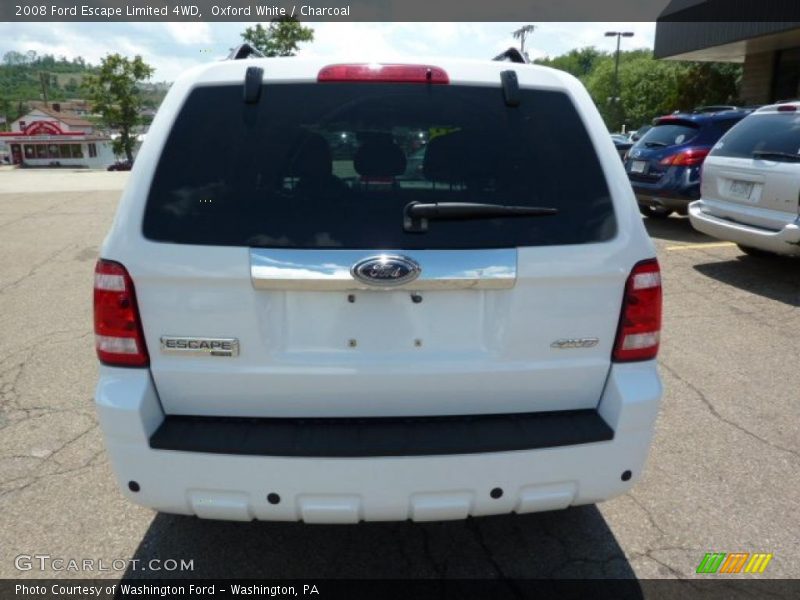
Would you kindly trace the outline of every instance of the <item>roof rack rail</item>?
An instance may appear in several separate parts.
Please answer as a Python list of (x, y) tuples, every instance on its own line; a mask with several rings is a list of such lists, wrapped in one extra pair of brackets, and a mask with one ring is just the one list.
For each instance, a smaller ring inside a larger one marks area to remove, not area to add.
[(500, 54), (496, 56), (491, 60), (496, 61), (504, 61), (527, 64), (529, 62), (526, 56), (520, 52), (516, 47), (511, 47)]
[(230, 53), (226, 58), (226, 60), (239, 60), (252, 57), (263, 58), (263, 54), (248, 43), (244, 43), (235, 48), (232, 49)]
[(708, 113), (730, 111), (735, 110), (739, 110), (740, 107), (733, 105), (706, 105), (695, 107), (692, 111), (692, 113)]

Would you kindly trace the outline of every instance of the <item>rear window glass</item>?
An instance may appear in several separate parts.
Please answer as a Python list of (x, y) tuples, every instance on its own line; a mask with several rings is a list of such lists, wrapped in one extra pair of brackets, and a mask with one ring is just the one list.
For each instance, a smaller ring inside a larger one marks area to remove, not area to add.
[(711, 154), (726, 157), (751, 158), (754, 152), (761, 151), (794, 154), (800, 154), (800, 114), (794, 113), (779, 113), (777, 114), (759, 114), (753, 115), (743, 120), (728, 132), (715, 146)]
[(741, 118), (737, 118), (735, 119), (730, 119), (720, 120), (713, 122), (713, 128), (717, 136), (720, 137), (723, 135), (739, 122), (741, 121)]
[[(170, 133), (152, 182), (143, 224), (144, 236), (157, 241), (192, 244), (287, 248), (418, 249), (507, 247), (588, 243), (611, 239), (616, 233), (613, 205), (593, 146), (571, 100), (561, 92), (522, 90), (520, 107), (506, 107), (500, 87), (432, 86), (412, 84), (266, 84), (258, 104), (243, 103), (241, 85), (201, 87), (191, 92)], [(558, 208), (556, 216), (431, 222), (425, 233), (408, 233), (403, 228), (404, 206), (412, 202), (473, 202)]]
[(640, 141), (645, 145), (656, 146), (666, 146), (681, 145), (690, 142), (698, 133), (699, 129), (695, 124), (689, 123), (665, 123), (656, 125), (646, 132)]

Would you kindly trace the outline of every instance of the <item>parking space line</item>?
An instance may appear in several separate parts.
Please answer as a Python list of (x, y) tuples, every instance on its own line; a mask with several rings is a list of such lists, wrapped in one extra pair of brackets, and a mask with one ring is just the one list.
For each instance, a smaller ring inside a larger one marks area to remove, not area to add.
[(665, 249), (669, 251), (680, 250), (702, 249), (706, 248), (729, 247), (736, 246), (736, 244), (732, 242), (710, 242), (708, 243), (702, 243), (686, 244), (666, 247)]

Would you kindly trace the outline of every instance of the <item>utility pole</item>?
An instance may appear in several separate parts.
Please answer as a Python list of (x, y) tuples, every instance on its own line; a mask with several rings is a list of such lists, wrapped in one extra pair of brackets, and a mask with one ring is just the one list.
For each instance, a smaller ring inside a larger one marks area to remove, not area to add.
[(515, 39), (520, 39), (520, 52), (525, 56), (525, 41), (528, 34), (532, 34), (536, 28), (536, 25), (528, 24), (514, 31), (513, 35)]
[(614, 83), (613, 87), (614, 91), (613, 102), (619, 102), (619, 80), (618, 75), (619, 69), (620, 47), (620, 41), (621, 37), (634, 37), (634, 32), (625, 32), (609, 31), (605, 33), (605, 37), (612, 37), (616, 36), (617, 40), (615, 58)]
[(49, 107), (48, 106), (48, 99), (47, 90), (49, 86), (49, 74), (43, 71), (39, 73), (40, 83), (42, 91), (42, 95), (44, 103), (45, 108)]
[(613, 109), (613, 113), (620, 122), (623, 120), (622, 109), (620, 101), (619, 76), (620, 42), (622, 36), (628, 38), (634, 36), (634, 32), (607, 31), (605, 34), (606, 37), (612, 37), (616, 36), (617, 40), (615, 58), (614, 80), (613, 87), (613, 95), (611, 99)]

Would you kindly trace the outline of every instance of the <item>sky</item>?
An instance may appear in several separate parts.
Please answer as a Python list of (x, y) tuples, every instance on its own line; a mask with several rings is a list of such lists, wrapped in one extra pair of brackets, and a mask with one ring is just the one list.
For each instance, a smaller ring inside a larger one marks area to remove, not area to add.
[[(198, 23), (10, 23), (2, 22), (0, 26), (0, 55), (12, 50), (24, 53), (32, 49), (40, 54), (72, 57), (81, 56), (96, 65), (105, 54), (116, 52), (131, 56), (139, 54), (156, 69), (153, 81), (171, 81), (189, 67), (226, 56), (229, 49), (241, 43), (240, 33), (255, 23), (202, 22)], [(302, 45), (298, 54), (308, 56), (364, 55), (366, 61), (375, 57), (383, 59), (413, 55), (429, 55), (469, 58), (490, 58), (509, 47), (518, 45), (511, 32), (524, 23), (306, 23), (315, 30), (315, 41)], [(604, 38), (604, 31), (622, 30), (635, 32), (634, 38), (622, 38), (623, 49), (653, 48), (656, 23), (546, 22), (535, 24), (537, 28), (525, 43), (531, 59), (562, 54), (572, 49), (595, 45), (598, 49), (614, 51), (616, 38)]]

